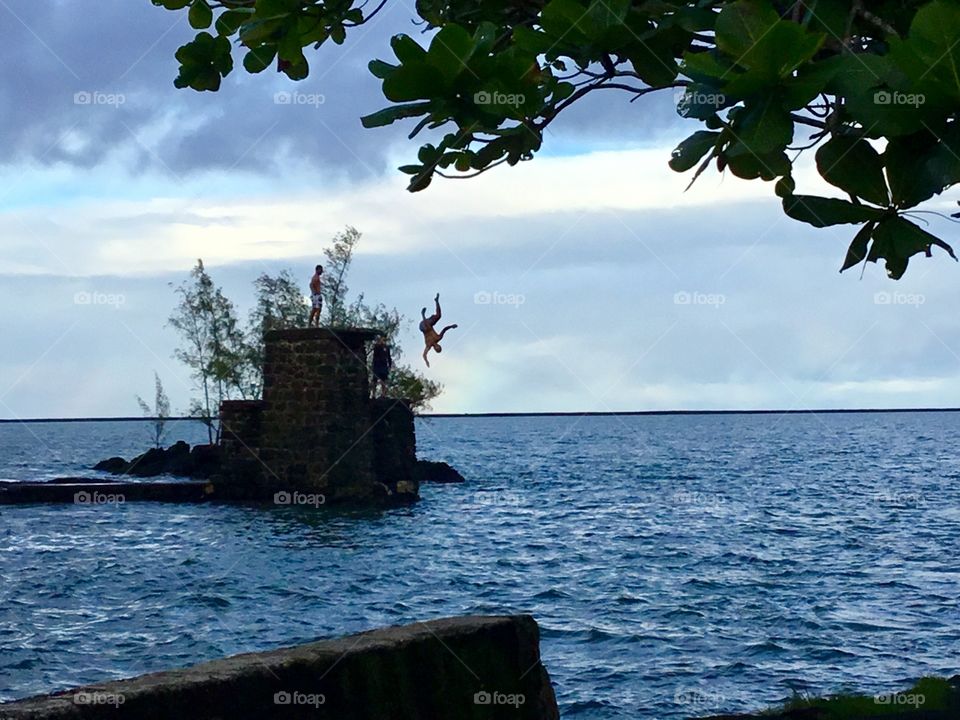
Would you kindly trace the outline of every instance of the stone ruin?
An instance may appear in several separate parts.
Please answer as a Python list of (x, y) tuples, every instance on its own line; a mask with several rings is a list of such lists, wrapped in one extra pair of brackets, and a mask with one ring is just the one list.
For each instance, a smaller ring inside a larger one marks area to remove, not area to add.
[(263, 397), (256, 401), (224, 401), (221, 406), (221, 472), (215, 481), (217, 497), (261, 500), (273, 496), (279, 502), (297, 503), (299, 498), (322, 496), (324, 502), (355, 501), (412, 501), (419, 497), (414, 416), (408, 401), (390, 398), (371, 399), (366, 345), (378, 335), (374, 330), (350, 328), (303, 328), (266, 332)]

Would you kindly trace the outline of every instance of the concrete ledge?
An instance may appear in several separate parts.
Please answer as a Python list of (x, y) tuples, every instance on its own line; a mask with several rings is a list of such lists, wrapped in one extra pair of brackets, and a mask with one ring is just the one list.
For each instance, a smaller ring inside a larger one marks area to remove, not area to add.
[(554, 694), (539, 655), (539, 629), (532, 616), (479, 616), (445, 619), (386, 629), (269, 652), (242, 655), (180, 669), (0, 705), (0, 720), (215, 720), (272, 719), (393, 720), (558, 720), (559, 715)]
[(0, 504), (63, 503), (72, 503), (80, 505), (119, 504), (135, 501), (177, 502), (203, 502), (211, 498), (208, 483), (199, 481), (145, 482), (95, 482), (76, 482), (26, 483), (0, 482)]

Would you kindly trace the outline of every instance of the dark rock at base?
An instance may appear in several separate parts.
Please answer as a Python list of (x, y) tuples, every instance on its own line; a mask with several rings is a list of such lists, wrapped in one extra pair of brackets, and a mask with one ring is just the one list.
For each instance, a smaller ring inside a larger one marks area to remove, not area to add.
[(114, 457), (96, 464), (93, 469), (118, 475), (130, 475), (138, 477), (151, 477), (165, 475), (202, 479), (210, 478), (220, 470), (220, 448), (215, 445), (199, 445), (192, 448), (189, 444), (183, 441), (179, 441), (169, 448), (152, 448), (128, 462), (120, 457)]
[(220, 446), (207, 444), (194, 446), (190, 452), (190, 456), (192, 468), (191, 476), (198, 478), (208, 478), (219, 472), (221, 465)]
[(422, 460), (418, 460), (416, 464), (415, 471), (416, 476), (420, 483), (428, 482), (445, 484), (465, 482), (465, 478), (454, 468), (445, 462), (441, 462)]
[(124, 473), (129, 464), (123, 457), (112, 457), (96, 464), (93, 469), (114, 474), (120, 474)]
[(129, 464), (123, 473), (140, 477), (146, 477), (160, 475), (166, 473), (166, 450), (162, 448), (152, 448), (144, 453), (134, 458)]

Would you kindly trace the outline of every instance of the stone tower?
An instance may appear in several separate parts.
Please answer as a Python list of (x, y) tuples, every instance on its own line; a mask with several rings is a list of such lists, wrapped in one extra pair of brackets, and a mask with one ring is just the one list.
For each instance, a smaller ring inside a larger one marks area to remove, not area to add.
[(377, 334), (369, 329), (304, 328), (266, 332), (263, 399), (259, 401), (227, 401), (221, 405), (223, 472), (216, 486), (218, 496), (267, 500), (278, 493), (322, 495), (325, 502), (378, 499), (415, 499), (418, 491), (413, 469), (416, 461), (413, 416), (408, 404), (398, 399), (370, 400), (366, 346)]

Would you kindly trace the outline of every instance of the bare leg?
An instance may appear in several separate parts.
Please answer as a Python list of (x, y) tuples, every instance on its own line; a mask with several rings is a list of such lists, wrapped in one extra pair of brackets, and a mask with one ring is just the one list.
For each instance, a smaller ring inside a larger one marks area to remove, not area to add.
[(440, 331), (437, 341), (438, 342), (443, 339), (445, 333), (449, 330), (457, 328), (458, 326), (457, 324), (453, 324), (445, 327)]

